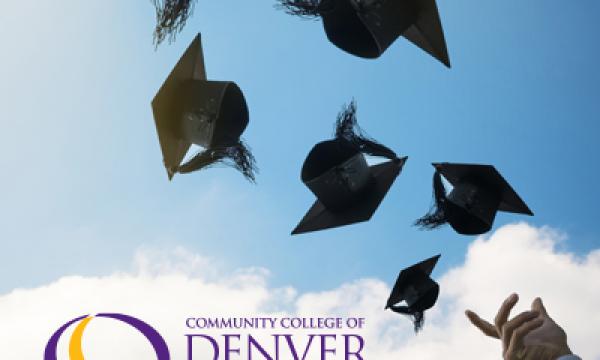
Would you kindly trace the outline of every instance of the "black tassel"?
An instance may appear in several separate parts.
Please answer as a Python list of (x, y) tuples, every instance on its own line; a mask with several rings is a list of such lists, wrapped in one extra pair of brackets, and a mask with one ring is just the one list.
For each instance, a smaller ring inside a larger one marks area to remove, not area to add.
[(320, 0), (278, 0), (276, 7), (284, 10), (288, 14), (298, 16), (305, 18), (315, 18), (320, 16), (325, 10), (324, 4), (326, 0), (322, 1)]
[(174, 41), (177, 34), (182, 30), (193, 11), (196, 0), (152, 0), (156, 10), (156, 27), (154, 33), (154, 42), (156, 46), (160, 45), (167, 37), (170, 42)]
[(436, 171), (433, 178), (434, 198), (434, 203), (428, 213), (424, 216), (416, 221), (415, 225), (428, 230), (434, 229), (446, 224), (447, 220), (444, 208), (447, 200), (446, 195), (446, 190), (442, 181), (441, 174), (437, 171)]
[(416, 311), (406, 306), (391, 306), (391, 308), (394, 312), (410, 316), (412, 323), (413, 321), (414, 329), (415, 333), (418, 333), (423, 327), (425, 318), (424, 317), (424, 311)]
[(423, 312), (418, 311), (413, 314), (412, 315), (412, 319), (415, 333), (418, 333), (423, 328), (425, 317)]
[(397, 155), (394, 151), (370, 138), (364, 132), (359, 126), (357, 122), (356, 111), (356, 104), (353, 100), (343, 111), (339, 113), (337, 118), (335, 136), (336, 138), (345, 140), (354, 146), (361, 152), (365, 153), (372, 156), (379, 156), (394, 160), (398, 159)]
[(188, 173), (200, 170), (219, 164), (223, 164), (235, 168), (239, 171), (250, 181), (255, 183), (255, 175), (258, 171), (256, 161), (249, 148), (241, 139), (235, 145), (227, 147), (207, 149), (200, 152), (187, 162), (179, 166), (176, 172), (183, 173)]

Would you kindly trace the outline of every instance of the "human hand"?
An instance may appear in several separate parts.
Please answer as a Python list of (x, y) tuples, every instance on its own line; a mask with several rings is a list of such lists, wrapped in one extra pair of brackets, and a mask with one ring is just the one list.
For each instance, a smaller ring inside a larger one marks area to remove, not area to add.
[(541, 300), (537, 297), (532, 304), (532, 311), (523, 312), (512, 319), (508, 320), (510, 312), (518, 301), (518, 295), (514, 294), (506, 299), (500, 308), (494, 322), (494, 325), (482, 319), (474, 312), (467, 310), (466, 314), (470, 321), (485, 334), (501, 340), (503, 347), (503, 356), (505, 360), (521, 359), (554, 360), (564, 355), (572, 354), (567, 344), (566, 333), (549, 316)]

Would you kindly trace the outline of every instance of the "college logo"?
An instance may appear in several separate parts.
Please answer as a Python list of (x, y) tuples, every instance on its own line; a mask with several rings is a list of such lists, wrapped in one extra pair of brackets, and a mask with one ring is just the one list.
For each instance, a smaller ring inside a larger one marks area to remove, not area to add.
[(84, 331), (91, 320), (95, 317), (112, 319), (128, 325), (134, 328), (146, 337), (152, 346), (156, 354), (157, 360), (170, 360), (170, 354), (166, 342), (156, 330), (146, 323), (136, 318), (127, 315), (110, 313), (105, 313), (94, 316), (82, 316), (68, 322), (61, 327), (53, 334), (45, 348), (44, 360), (57, 360), (57, 351), (58, 343), (62, 335), (71, 325), (78, 324), (74, 330), (69, 342), (69, 360), (84, 360), (82, 345), (82, 338)]

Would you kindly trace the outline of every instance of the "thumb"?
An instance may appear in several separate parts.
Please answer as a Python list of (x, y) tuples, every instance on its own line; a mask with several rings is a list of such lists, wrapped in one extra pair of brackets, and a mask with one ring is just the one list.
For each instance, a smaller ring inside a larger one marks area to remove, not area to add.
[(549, 316), (545, 307), (544, 306), (542, 301), (541, 298), (537, 297), (533, 302), (531, 308), (533, 311), (537, 311), (538, 312), (544, 317), (549, 318)]

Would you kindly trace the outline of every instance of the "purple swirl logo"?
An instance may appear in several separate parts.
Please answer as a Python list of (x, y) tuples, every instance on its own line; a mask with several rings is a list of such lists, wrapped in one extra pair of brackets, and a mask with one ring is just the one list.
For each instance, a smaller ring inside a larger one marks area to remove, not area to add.
[(134, 328), (146, 337), (152, 346), (156, 354), (157, 360), (170, 360), (169, 350), (165, 341), (162, 337), (156, 330), (146, 323), (136, 318), (127, 315), (112, 313), (104, 313), (93, 316), (86, 315), (76, 318), (68, 322), (58, 329), (51, 337), (46, 346), (44, 354), (44, 360), (57, 360), (57, 351), (58, 343), (63, 333), (71, 326), (77, 323), (69, 342), (69, 360), (84, 360), (82, 345), (82, 337), (85, 330), (90, 321), (95, 317), (112, 319), (126, 324)]

